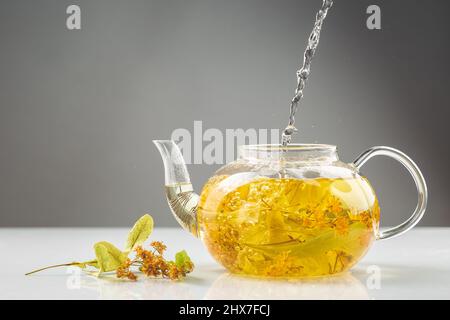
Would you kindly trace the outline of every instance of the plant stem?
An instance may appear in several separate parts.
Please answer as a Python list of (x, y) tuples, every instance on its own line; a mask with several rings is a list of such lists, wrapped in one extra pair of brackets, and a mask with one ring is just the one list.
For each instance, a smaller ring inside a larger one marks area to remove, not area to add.
[(77, 262), (73, 262), (71, 263), (59, 264), (45, 267), (43, 268), (37, 269), (27, 273), (24, 275), (29, 275), (46, 270), (52, 268), (67, 266), (72, 266), (81, 264)]

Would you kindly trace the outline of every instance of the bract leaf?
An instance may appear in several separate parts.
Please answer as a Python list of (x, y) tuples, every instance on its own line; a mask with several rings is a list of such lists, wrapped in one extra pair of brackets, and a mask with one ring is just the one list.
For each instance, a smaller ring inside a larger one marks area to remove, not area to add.
[(175, 254), (175, 263), (177, 267), (184, 269), (189, 269), (192, 267), (192, 263), (190, 258), (185, 250), (183, 250)]
[(100, 272), (107, 272), (115, 270), (122, 264), (126, 261), (127, 255), (121, 251), (112, 244), (105, 241), (95, 243), (94, 248), (97, 261), (96, 265)]
[(133, 250), (138, 246), (145, 242), (152, 232), (153, 230), (153, 219), (149, 214), (145, 214), (135, 223), (128, 236), (125, 248), (125, 253), (127, 254)]

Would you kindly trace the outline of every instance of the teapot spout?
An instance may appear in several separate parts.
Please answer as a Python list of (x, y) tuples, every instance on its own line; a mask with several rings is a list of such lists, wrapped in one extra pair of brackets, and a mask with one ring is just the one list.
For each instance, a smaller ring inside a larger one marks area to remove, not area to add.
[(167, 200), (170, 208), (174, 216), (180, 225), (195, 236), (198, 237), (197, 212), (197, 208), (199, 201), (199, 197), (193, 190), (188, 171), (180, 150), (173, 140), (153, 140), (154, 143), (158, 149), (163, 160), (165, 172), (165, 188)]

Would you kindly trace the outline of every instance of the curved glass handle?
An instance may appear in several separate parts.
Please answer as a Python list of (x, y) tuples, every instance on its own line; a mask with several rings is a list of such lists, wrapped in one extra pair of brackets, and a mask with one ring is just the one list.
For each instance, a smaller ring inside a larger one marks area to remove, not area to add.
[(426, 208), (428, 196), (426, 182), (418, 166), (404, 153), (396, 149), (384, 146), (376, 146), (367, 150), (357, 157), (353, 163), (358, 170), (371, 158), (378, 155), (384, 155), (399, 161), (409, 172), (412, 176), (416, 185), (418, 193), (418, 203), (413, 213), (408, 220), (397, 226), (379, 233), (378, 240), (391, 238), (403, 234), (412, 228), (420, 221), (424, 214)]

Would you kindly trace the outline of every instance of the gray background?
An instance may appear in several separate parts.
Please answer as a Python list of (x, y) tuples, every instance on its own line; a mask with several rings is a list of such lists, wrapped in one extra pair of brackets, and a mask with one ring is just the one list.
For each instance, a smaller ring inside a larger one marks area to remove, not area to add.
[[(192, 129), (194, 120), (202, 120), (205, 128), (280, 128), (286, 126), (288, 106), (295, 84), (295, 76), (315, 14), (322, 1), (317, 0), (194, 0), (114, 1), (110, 0), (78, 1), (47, 0), (35, 1), (2, 1), (0, 18), (0, 226), (128, 226), (144, 212), (152, 212), (158, 226), (176, 226), (164, 199), (162, 161), (150, 140), (157, 138), (169, 138), (175, 128)], [(429, 209), (420, 225), (450, 226), (448, 210), (449, 155), (448, 132), (449, 119), (448, 84), (450, 47), (449, 40), (448, 1), (383, 1), (337, 0), (327, 19), (297, 122), (301, 131), (295, 141), (338, 144), (341, 159), (349, 161), (371, 145), (387, 145), (399, 148), (411, 156), (420, 166), (428, 182), (430, 197)], [(405, 169), (391, 160), (376, 157), (364, 169), (381, 199), (383, 225), (393, 225), (405, 219), (414, 208), (416, 200), (415, 188)], [(382, 8), (382, 31), (369, 31), (365, 25), (367, 5), (376, 3)], [(82, 31), (68, 31), (65, 25), (68, 4), (80, 4), (82, 12)], [(192, 180), (198, 189), (219, 166), (190, 165)]]

